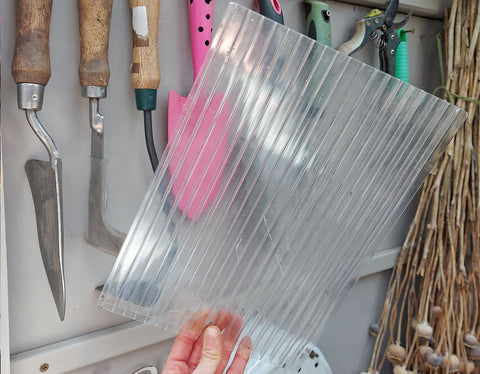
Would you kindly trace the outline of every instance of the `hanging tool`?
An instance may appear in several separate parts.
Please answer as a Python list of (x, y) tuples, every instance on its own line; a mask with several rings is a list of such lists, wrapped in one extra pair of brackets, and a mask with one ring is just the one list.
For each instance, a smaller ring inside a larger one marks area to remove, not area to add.
[[(215, 197), (219, 187), (221, 171), (224, 166), (224, 157), (227, 151), (227, 140), (225, 136), (225, 130), (231, 111), (228, 101), (223, 95), (219, 94), (213, 97), (208, 105), (208, 110), (199, 118), (189, 118), (190, 126), (198, 126), (195, 138), (191, 143), (184, 130), (176, 143), (176, 147), (173, 151), (171, 169), (172, 174), (176, 174), (172, 190), (175, 197), (179, 199), (179, 208), (190, 219), (196, 220)], [(189, 1), (189, 20), (194, 80), (195, 80), (208, 50), (211, 40), (213, 21), (214, 5), (213, 1)], [(169, 141), (175, 139), (178, 132), (179, 120), (186, 98), (181, 96), (172, 90), (169, 95), (168, 128), (168, 135)], [(279, 2), (275, 0), (258, 0), (257, 6), (262, 14), (278, 22), (283, 24), (283, 15)], [(211, 123), (216, 123), (215, 127), (210, 129)], [(200, 111), (194, 115), (200, 115)]]
[[(215, 166), (222, 157), (222, 149), (214, 148), (216, 132), (210, 137), (200, 129), (194, 143), (189, 145), (188, 139), (184, 137), (179, 141), (175, 152), (174, 163), (179, 162), (185, 153), (187, 155), (181, 165), (179, 175), (174, 182), (174, 196), (179, 196), (180, 202), (179, 206), (182, 211), (186, 211), (187, 217), (191, 219), (201, 213), (215, 195), (215, 188), (211, 188), (212, 180), (216, 171)], [(194, 82), (211, 45), (214, 11), (214, 0), (208, 2), (196, 0), (192, 1), (188, 0), (189, 25), (193, 75)], [(179, 130), (179, 119), (186, 99), (172, 89), (169, 93), (168, 114), (168, 139), (173, 141)], [(211, 101), (209, 108), (202, 121), (208, 127), (210, 122), (214, 120), (221, 99), (217, 97)], [(202, 152), (202, 161), (197, 164), (192, 164), (195, 160), (194, 155), (198, 152)], [(182, 188), (184, 180), (186, 187), (184, 192)], [(203, 201), (208, 193), (207, 201)], [(207, 170), (205, 176), (203, 170)]]
[(328, 5), (324, 2), (316, 0), (304, 0), (306, 20), (307, 26), (306, 31), (308, 36), (321, 43), (330, 47), (331, 45), (331, 25), (330, 21), (331, 17), (331, 12)]
[(283, 25), (284, 23), (284, 19), (282, 9), (280, 4), (278, 0), (255, 0), (256, 6), (260, 13), (261, 14)]
[(52, 294), (61, 320), (65, 318), (65, 282), (63, 260), (62, 174), (62, 161), (59, 153), (52, 139), (40, 122), (37, 115), (37, 111), (42, 109), (44, 89), (50, 77), (49, 32), (52, 4), (52, 0), (17, 0), (16, 5), (16, 35), (15, 48), (12, 66), (12, 73), (17, 85), (17, 96), (19, 109), (25, 110), (28, 123), (46, 148), (49, 155), (49, 161), (33, 160), (28, 160), (25, 165), (25, 169), (30, 185), (35, 209), (39, 244), (44, 265)]
[(132, 82), (135, 90), (136, 105), (138, 110), (144, 111), (144, 125), (146, 145), (152, 167), (154, 171), (158, 165), (158, 159), (153, 138), (152, 121), (152, 110), (156, 109), (157, 90), (160, 83), (160, 75), (158, 51), (158, 32), (160, 5), (160, 0), (129, 0), (131, 10), (131, 14), (133, 37), (133, 51), (131, 71)]
[(81, 55), (79, 69), (79, 76), (82, 97), (89, 98), (89, 118), (91, 130), (91, 150), (88, 219), (88, 224), (86, 234), (86, 241), (96, 247), (116, 255), (119, 251), (126, 235), (115, 230), (106, 222), (104, 213), (106, 202), (104, 153), (103, 148), (104, 118), (99, 112), (99, 99), (106, 97), (109, 78), (110, 73), (108, 63), (109, 32), (113, 0), (78, 0), (78, 7), (80, 34), (80, 47)]
[(362, 19), (356, 21), (356, 30), (354, 36), (348, 41), (339, 46), (336, 50), (350, 55), (359, 50), (366, 44), (369, 39), (372, 40), (375, 45), (379, 50), (380, 62), (380, 69), (392, 75), (395, 75), (395, 60), (397, 48), (400, 42), (400, 36), (394, 31), (407, 23), (412, 14), (412, 11), (401, 21), (397, 23), (394, 22), (397, 12), (399, 4), (399, 0), (391, 0), (384, 14), (377, 9), (373, 10), (366, 16)]

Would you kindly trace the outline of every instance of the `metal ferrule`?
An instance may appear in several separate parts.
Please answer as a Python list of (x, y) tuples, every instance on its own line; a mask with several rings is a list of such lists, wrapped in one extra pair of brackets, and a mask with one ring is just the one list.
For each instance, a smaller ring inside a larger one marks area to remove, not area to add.
[(107, 89), (106, 87), (94, 86), (81, 86), (81, 95), (82, 97), (91, 98), (105, 98), (107, 95)]
[(41, 110), (43, 103), (44, 86), (39, 84), (23, 83), (17, 83), (17, 98), (18, 108), (24, 110)]

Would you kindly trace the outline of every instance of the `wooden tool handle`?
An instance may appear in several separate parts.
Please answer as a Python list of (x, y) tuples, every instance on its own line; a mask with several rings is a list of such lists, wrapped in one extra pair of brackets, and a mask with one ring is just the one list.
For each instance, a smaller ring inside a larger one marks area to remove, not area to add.
[(129, 0), (131, 11), (133, 39), (133, 51), (131, 73), (133, 85), (135, 89), (157, 89), (160, 83), (160, 74), (158, 52), (158, 28), (159, 22), (160, 0)]
[(12, 66), (12, 73), (16, 83), (31, 83), (35, 84), (46, 85), (50, 77), (49, 33), (52, 4), (52, 0), (16, 0), (16, 34), (14, 56)]
[(78, 0), (78, 7), (80, 34), (80, 49), (81, 55), (79, 69), (79, 77), (81, 86), (92, 86), (107, 87), (110, 74), (108, 63), (108, 56), (109, 34), (111, 19), (113, 0)]

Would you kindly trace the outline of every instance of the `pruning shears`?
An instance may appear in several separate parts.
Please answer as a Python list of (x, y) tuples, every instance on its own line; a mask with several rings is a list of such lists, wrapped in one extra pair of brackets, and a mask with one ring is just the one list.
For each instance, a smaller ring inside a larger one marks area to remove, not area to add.
[(373, 10), (363, 18), (356, 21), (356, 30), (354, 36), (348, 41), (339, 46), (337, 50), (346, 54), (350, 55), (361, 49), (367, 42), (368, 40), (372, 40), (375, 46), (379, 49), (380, 65), (381, 70), (392, 75), (395, 75), (395, 61), (397, 48), (401, 41), (400, 37), (395, 30), (400, 28), (406, 24), (412, 15), (412, 10), (404, 19), (399, 22), (395, 23), (394, 20), (397, 14), (399, 4), (399, 0), (391, 0), (384, 14), (382, 14), (380, 10), (376, 9)]

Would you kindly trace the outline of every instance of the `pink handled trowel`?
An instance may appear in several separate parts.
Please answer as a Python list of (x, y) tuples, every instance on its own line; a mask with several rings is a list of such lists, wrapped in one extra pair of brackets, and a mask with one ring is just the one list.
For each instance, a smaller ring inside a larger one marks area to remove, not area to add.
[[(186, 126), (175, 143), (169, 169), (174, 177), (172, 192), (178, 200), (178, 207), (190, 219), (197, 219), (216, 195), (219, 187), (221, 171), (224, 165), (227, 148), (227, 142), (225, 134), (225, 126), (229, 113), (222, 95), (215, 95), (208, 104), (208, 108), (204, 108), (207, 102), (197, 101)], [(193, 79), (196, 79), (211, 42), (213, 22), (214, 0), (188, 0), (190, 34), (193, 70)], [(168, 139), (171, 143), (176, 139), (182, 122), (180, 118), (186, 99), (171, 89), (169, 93), (168, 112)], [(194, 133), (194, 138), (190, 139)], [(199, 124), (198, 128), (194, 129)]]

